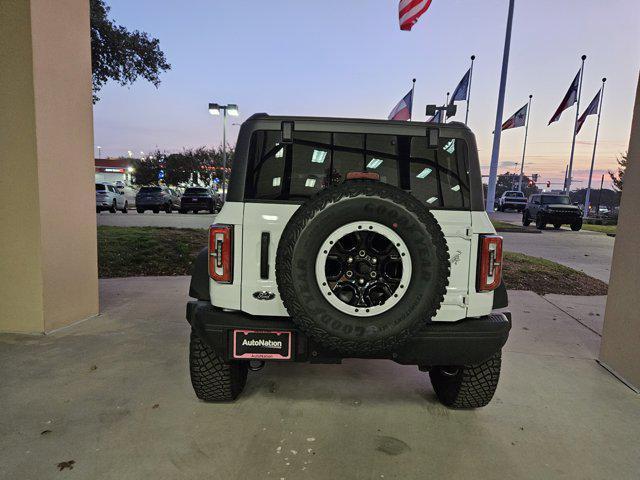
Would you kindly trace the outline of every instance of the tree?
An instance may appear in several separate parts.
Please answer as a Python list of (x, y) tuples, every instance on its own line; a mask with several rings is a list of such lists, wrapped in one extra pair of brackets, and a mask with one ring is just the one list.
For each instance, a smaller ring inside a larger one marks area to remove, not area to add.
[(607, 171), (613, 183), (615, 190), (622, 191), (623, 186), (624, 176), (628, 163), (628, 152), (624, 154), (622, 154), (620, 158), (616, 158), (618, 165), (617, 172)]
[(160, 73), (171, 68), (159, 46), (159, 39), (150, 37), (147, 33), (138, 31), (129, 31), (125, 27), (116, 24), (107, 17), (110, 7), (106, 5), (104, 0), (90, 0), (90, 17), (91, 35), (93, 98), (94, 103), (99, 100), (97, 93), (109, 79), (113, 80), (123, 85), (131, 84), (139, 77), (146, 79), (157, 87), (160, 83)]
[[(519, 179), (519, 173), (513, 173), (507, 172), (499, 175), (498, 174), (496, 186), (496, 199), (500, 197), (504, 192), (512, 190), (517, 190)], [(522, 190), (526, 197), (539, 191), (539, 190), (535, 183), (527, 176), (523, 174), (522, 186)]]
[(159, 180), (159, 173), (164, 167), (164, 160), (159, 152), (154, 152), (154, 154), (142, 159), (135, 159), (131, 162), (134, 169), (133, 182), (137, 185), (142, 185), (157, 184)]

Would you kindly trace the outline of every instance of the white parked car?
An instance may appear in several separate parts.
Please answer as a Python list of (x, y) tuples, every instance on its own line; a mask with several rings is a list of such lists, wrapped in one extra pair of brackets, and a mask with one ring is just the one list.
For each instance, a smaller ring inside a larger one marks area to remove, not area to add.
[(124, 190), (109, 183), (95, 183), (96, 195), (96, 212), (99, 213), (104, 210), (107, 210), (115, 214), (119, 209), (123, 213), (128, 213), (128, 202), (125, 197)]

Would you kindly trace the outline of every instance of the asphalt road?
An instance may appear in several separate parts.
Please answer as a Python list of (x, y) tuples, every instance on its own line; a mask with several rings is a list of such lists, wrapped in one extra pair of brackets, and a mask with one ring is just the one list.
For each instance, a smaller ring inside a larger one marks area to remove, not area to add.
[[(547, 259), (584, 272), (589, 275), (609, 283), (611, 263), (615, 238), (600, 233), (583, 230), (574, 233), (566, 226), (559, 230), (545, 230), (538, 234), (500, 232), (504, 239), (504, 247), (506, 251), (516, 252)], [(521, 225), (521, 214), (508, 212), (496, 212), (493, 217), (501, 221)]]
[(215, 221), (216, 215), (203, 213), (197, 214), (180, 214), (176, 212), (169, 214), (162, 212), (155, 214), (151, 212), (147, 212), (140, 214), (134, 210), (130, 210), (129, 213), (125, 214), (118, 212), (114, 214), (107, 212), (103, 212), (96, 214), (97, 220), (97, 225), (130, 227), (139, 226), (165, 227), (184, 228), (207, 228)]

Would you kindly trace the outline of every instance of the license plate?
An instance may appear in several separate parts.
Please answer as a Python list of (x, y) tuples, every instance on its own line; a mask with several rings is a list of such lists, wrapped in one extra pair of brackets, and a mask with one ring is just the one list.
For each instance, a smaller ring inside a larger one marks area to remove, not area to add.
[(198, 198), (192, 198), (193, 203), (194, 202), (197, 202), (198, 200)]
[(242, 359), (264, 359), (287, 360), (291, 359), (292, 332), (281, 331), (233, 330), (233, 358)]

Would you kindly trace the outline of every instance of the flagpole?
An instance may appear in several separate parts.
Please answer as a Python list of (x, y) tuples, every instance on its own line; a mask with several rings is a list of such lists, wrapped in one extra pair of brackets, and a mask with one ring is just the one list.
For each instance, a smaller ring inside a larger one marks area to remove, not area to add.
[(589, 175), (588, 184), (586, 192), (584, 208), (583, 213), (583, 218), (587, 219), (589, 208), (590, 198), (590, 194), (596, 151), (599, 129), (601, 114), (602, 105), (604, 93), (606, 78), (602, 78), (602, 85), (600, 93), (600, 99), (598, 109), (598, 114), (592, 156)]
[(565, 186), (565, 194), (569, 195), (572, 179), (572, 171), (574, 156), (577, 124), (579, 116), (579, 109), (580, 103), (581, 91), (583, 80), (584, 67), (586, 55), (581, 55), (582, 62), (580, 72), (580, 76), (578, 89), (576, 111), (572, 142), (569, 164), (567, 178), (567, 182)]
[(410, 117), (409, 121), (413, 120), (412, 119), (412, 117), (414, 98), (414, 92), (416, 80), (416, 78), (413, 78), (412, 81), (412, 90), (411, 100)]
[(496, 186), (500, 144), (501, 134), (501, 128), (503, 115), (509, 57), (513, 18), (514, 6), (514, 0), (509, 0), (509, 4), (503, 56), (497, 109), (496, 114), (492, 152), (488, 185), (488, 190), (486, 202), (486, 211), (491, 214), (494, 210)]
[(469, 81), (467, 95), (466, 110), (465, 121), (465, 125), (467, 125), (469, 112), (470, 99), (471, 89), (472, 76), (473, 72), (473, 67), (475, 58), (475, 54), (470, 57), (471, 59), (471, 63)]
[(532, 95), (529, 95), (529, 103), (527, 109), (527, 116), (526, 120), (524, 140), (522, 157), (520, 173), (518, 186), (518, 190), (522, 192), (523, 169), (524, 171), (525, 156), (528, 133), (529, 120), (531, 109)]
[[(446, 98), (445, 107), (448, 107), (449, 103), (450, 92), (447, 92), (446, 94)], [(447, 115), (447, 111), (445, 108), (444, 117), (444, 123), (446, 123), (448, 117)]]

